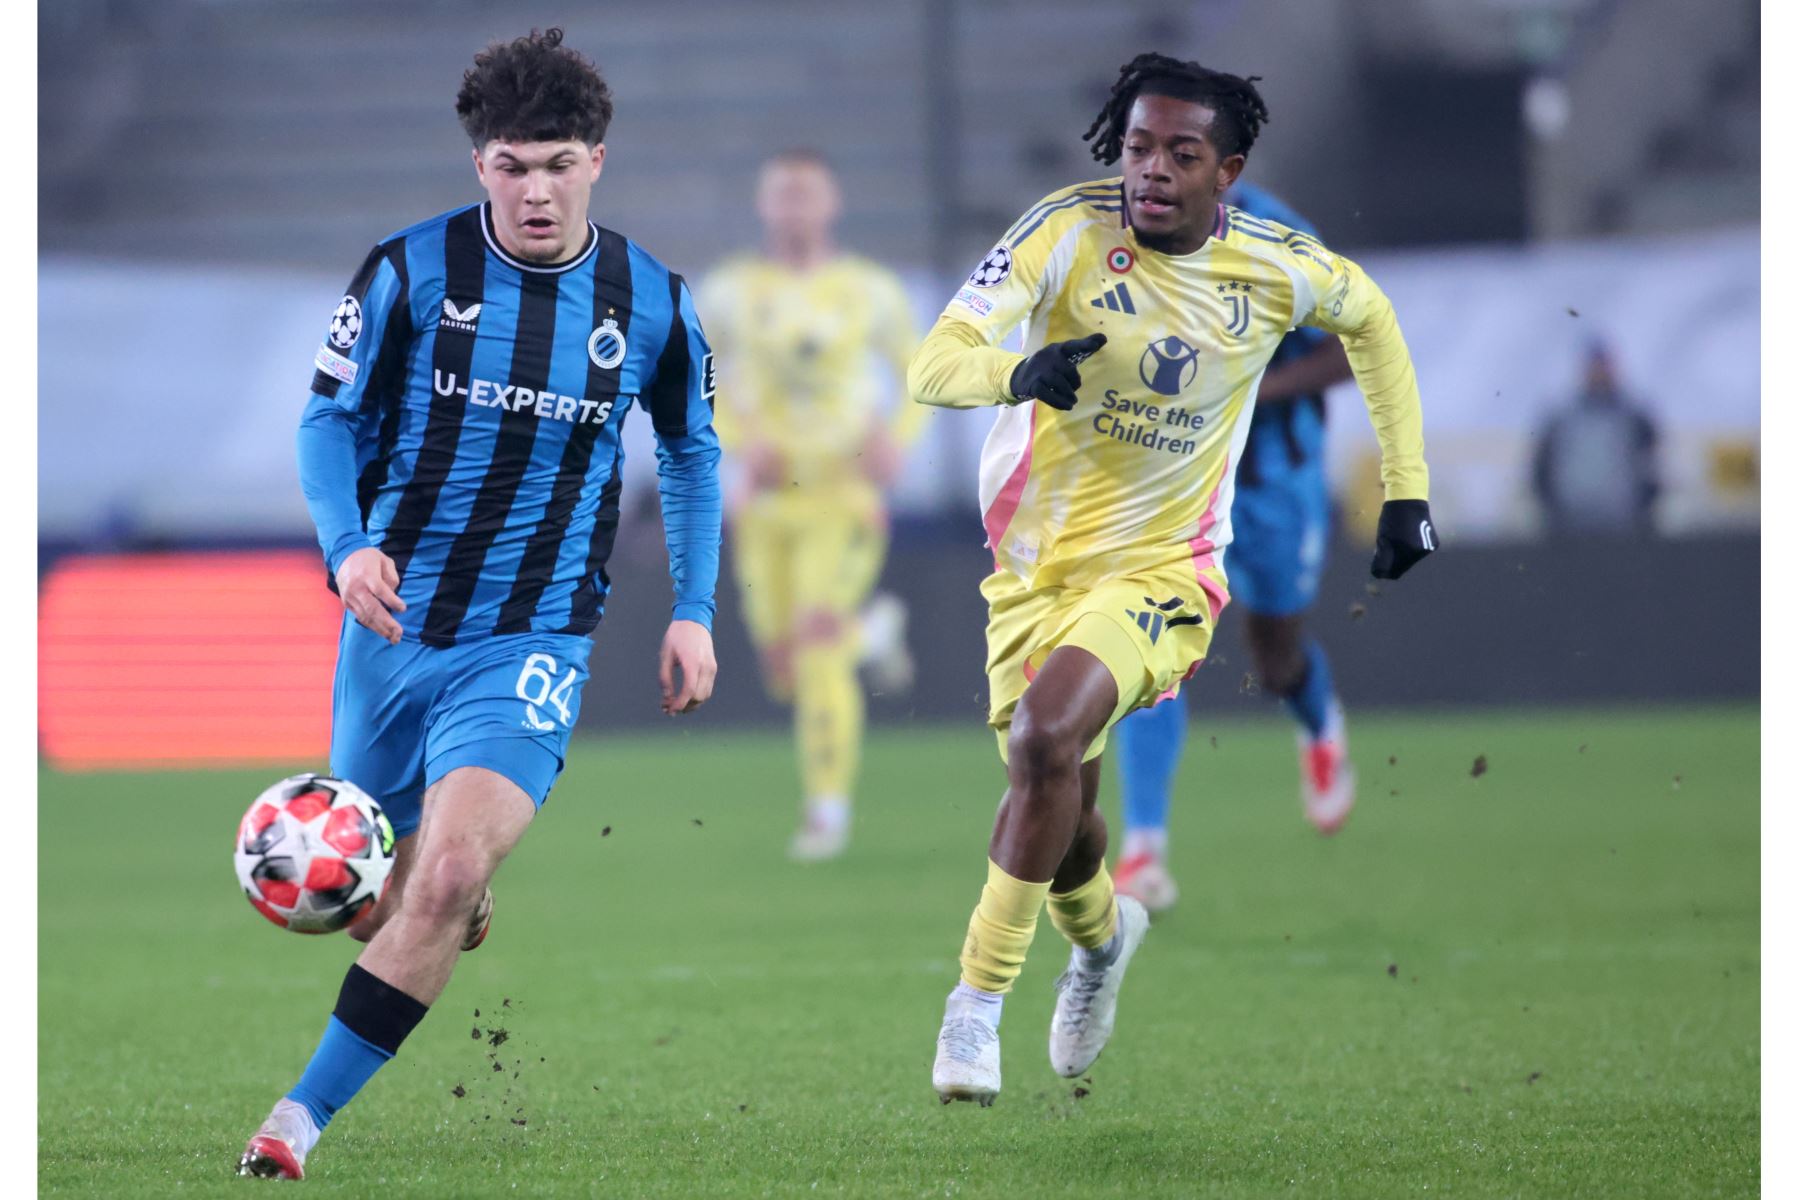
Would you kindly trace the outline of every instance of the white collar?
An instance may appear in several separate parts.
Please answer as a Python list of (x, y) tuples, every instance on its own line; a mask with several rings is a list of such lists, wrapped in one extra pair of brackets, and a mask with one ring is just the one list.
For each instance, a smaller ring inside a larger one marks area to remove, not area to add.
[(505, 250), (498, 240), (494, 229), (490, 204), (484, 201), (481, 205), (481, 224), (485, 240), (490, 251), (508, 265), (521, 271), (550, 274), (564, 273), (579, 266), (593, 254), (599, 240), (598, 229), (590, 219), (588, 223), (588, 237), (582, 252), (562, 263), (543, 265), (529, 263), (517, 258)]

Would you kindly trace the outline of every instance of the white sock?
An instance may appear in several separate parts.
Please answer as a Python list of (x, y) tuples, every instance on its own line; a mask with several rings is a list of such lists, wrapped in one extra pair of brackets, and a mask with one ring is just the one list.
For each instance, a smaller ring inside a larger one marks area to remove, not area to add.
[(1159, 861), (1165, 857), (1167, 842), (1167, 829), (1145, 829), (1128, 829), (1125, 834), (1122, 857), (1129, 858), (1142, 854), (1147, 854)]
[(946, 1004), (946, 1012), (957, 1011), (963, 1014), (977, 1017), (996, 1030), (999, 1026), (1005, 997), (1005, 993), (991, 993), (973, 987), (960, 980), (950, 994)]
[(270, 1118), (278, 1125), (283, 1136), (290, 1139), (300, 1158), (304, 1159), (320, 1139), (322, 1132), (313, 1121), (310, 1112), (302, 1105), (285, 1097), (276, 1104)]
[(850, 822), (851, 809), (847, 798), (839, 796), (812, 797), (806, 804), (807, 822), (833, 832), (839, 832), (847, 828)]

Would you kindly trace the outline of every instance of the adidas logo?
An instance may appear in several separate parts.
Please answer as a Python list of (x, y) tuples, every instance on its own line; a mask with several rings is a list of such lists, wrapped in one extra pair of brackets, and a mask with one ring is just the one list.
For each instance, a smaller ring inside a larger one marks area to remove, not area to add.
[(1203, 619), (1198, 615), (1175, 616), (1171, 614), (1182, 607), (1185, 602), (1179, 595), (1161, 603), (1146, 595), (1144, 602), (1147, 607), (1142, 611), (1127, 608), (1125, 612), (1128, 618), (1134, 622), (1147, 634), (1152, 645), (1156, 643), (1164, 629), (1187, 625), (1197, 625), (1203, 623)]
[(1136, 309), (1125, 282), (1120, 282), (1097, 298), (1090, 301), (1092, 307), (1103, 308), (1136, 316)]

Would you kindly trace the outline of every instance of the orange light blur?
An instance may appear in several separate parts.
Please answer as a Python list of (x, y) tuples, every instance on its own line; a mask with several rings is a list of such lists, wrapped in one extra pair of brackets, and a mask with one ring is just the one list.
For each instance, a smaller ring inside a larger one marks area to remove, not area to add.
[(329, 746), (331, 692), (341, 608), (325, 585), (318, 555), (294, 551), (73, 556), (58, 563), (41, 585), (39, 601), (39, 730), (41, 751), (50, 765), (70, 770), (278, 764), (324, 768)]

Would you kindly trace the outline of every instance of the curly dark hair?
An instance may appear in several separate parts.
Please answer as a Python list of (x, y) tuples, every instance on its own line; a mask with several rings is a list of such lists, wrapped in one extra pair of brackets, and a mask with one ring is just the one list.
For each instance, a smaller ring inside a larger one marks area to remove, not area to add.
[(1159, 95), (1206, 105), (1213, 111), (1212, 139), (1221, 157), (1248, 153), (1270, 113), (1255, 85), (1261, 76), (1241, 77), (1208, 69), (1199, 64), (1152, 52), (1139, 55), (1123, 66), (1107, 100), (1083, 138), (1091, 143), (1093, 158), (1110, 165), (1120, 158), (1129, 110), (1141, 94)]
[(593, 64), (575, 51), (562, 47), (563, 30), (555, 27), (504, 43), (495, 43), (476, 55), (473, 66), (465, 72), (455, 103), (460, 122), (478, 150), (494, 139), (515, 142), (579, 140), (590, 146), (602, 143), (613, 113), (612, 94)]

